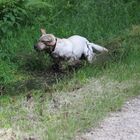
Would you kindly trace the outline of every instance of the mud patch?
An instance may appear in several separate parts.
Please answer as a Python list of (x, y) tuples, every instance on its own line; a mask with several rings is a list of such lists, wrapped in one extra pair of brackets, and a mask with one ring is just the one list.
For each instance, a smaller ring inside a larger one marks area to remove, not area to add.
[(41, 90), (43, 92), (50, 91), (51, 87), (59, 81), (65, 78), (70, 78), (72, 75), (74, 71), (73, 69), (63, 70), (55, 70), (52, 68), (47, 68), (41, 71), (34, 71), (27, 73), (29, 74), (29, 78), (27, 80), (23, 80), (6, 84), (7, 85), (3, 85), (1, 86), (5, 88), (5, 90), (1, 92), (0, 90), (0, 94), (10, 93), (10, 95), (13, 95), (21, 93), (26, 92), (33, 90)]

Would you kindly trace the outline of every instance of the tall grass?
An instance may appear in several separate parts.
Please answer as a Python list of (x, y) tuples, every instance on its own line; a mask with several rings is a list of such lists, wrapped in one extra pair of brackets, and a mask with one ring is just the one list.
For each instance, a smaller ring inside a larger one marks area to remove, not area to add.
[[(43, 13), (38, 11), (37, 16), (33, 15), (36, 20), (33, 20), (31, 25), (23, 25), (22, 23), (20, 28), (16, 28), (12, 30), (7, 30), (2, 36), (1, 40), (0, 55), (1, 67), (0, 75), (1, 83), (9, 83), (18, 80), (18, 76), (23, 74), (28, 76), (28, 72), (23, 72), (27, 69), (30, 70), (41, 69), (45, 68), (48, 64), (50, 59), (44, 55), (41, 59), (34, 51), (32, 46), (36, 42), (40, 35), (39, 29), (42, 27), (46, 28), (47, 32), (51, 32), (60, 37), (65, 37), (69, 36), (73, 34), (79, 34), (84, 36), (97, 43), (104, 45), (104, 40), (113, 38), (115, 35), (119, 35), (121, 31), (125, 28), (131, 27), (131, 25), (139, 23), (139, 1), (136, 0), (132, 1), (116, 0), (118, 1), (112, 0), (105, 0), (101, 2), (96, 0), (80, 1), (72, 1), (74, 0), (67, 1), (63, 0), (59, 1), (56, 0), (52, 1), (50, 0), (46, 2), (54, 7), (48, 8), (49, 12), (45, 11), (41, 6), (37, 8), (45, 12)], [(43, 22), (37, 19), (43, 17)], [(10, 69), (6, 71), (5, 69)], [(31, 10), (36, 10), (36, 6), (35, 9)], [(31, 6), (31, 0), (30, 3)]]

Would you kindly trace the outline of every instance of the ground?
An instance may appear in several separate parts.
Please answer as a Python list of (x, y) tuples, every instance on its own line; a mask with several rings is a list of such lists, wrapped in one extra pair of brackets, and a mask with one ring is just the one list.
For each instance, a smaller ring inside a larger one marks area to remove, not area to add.
[(140, 96), (137, 97), (137, 98), (127, 101), (120, 111), (113, 113), (110, 114), (104, 121), (100, 122), (99, 126), (96, 128), (89, 130), (91, 131), (84, 134), (81, 136), (77, 136), (76, 140), (140, 140), (140, 135), (139, 131), (140, 125)]
[[(11, 140), (13, 139), (8, 137), (14, 137), (13, 140), (19, 139), (22, 140), (30, 140), (31, 138), (35, 140), (46, 140), (44, 139), (53, 140), (55, 137), (57, 140), (65, 138), (68, 139), (72, 139), (74, 132), (77, 139), (75, 140), (92, 140), (93, 136), (97, 139), (101, 138), (101, 139), (107, 136), (107, 140), (114, 138), (115, 139), (120, 139), (121, 136), (128, 138), (127, 136), (136, 136), (140, 136), (137, 132), (140, 124), (140, 118), (139, 120), (140, 110), (140, 102), (139, 104), (140, 97), (129, 102), (120, 110), (122, 104), (126, 98), (122, 97), (134, 92), (133, 87), (138, 86), (137, 76), (133, 76), (133, 79), (120, 82), (110, 79), (105, 76), (98, 78), (93, 78), (87, 82), (88, 83), (81, 88), (70, 92), (57, 92), (53, 93), (52, 98), (49, 102), (41, 101), (41, 107), (42, 108), (38, 108), (38, 103), (34, 96), (28, 97), (28, 99), (24, 98), (18, 100), (12, 104), (13, 108), (9, 107), (5, 108), (8, 111), (16, 111), (14, 108), (16, 108), (21, 111), (16, 113), (10, 117), (10, 121), (12, 128), (5, 129), (0, 131), (1, 138), (0, 140)], [(100, 122), (108, 112), (117, 110), (120, 112), (115, 113), (109, 117), (100, 125), (96, 122)], [(84, 128), (86, 130), (92, 127), (92, 123), (96, 129), (91, 130), (91, 132), (85, 134), (81, 134)], [(132, 126), (136, 129), (131, 130)], [(106, 130), (109, 130), (109, 136)], [(99, 125), (100, 128), (96, 127)], [(39, 113), (37, 110), (39, 109)], [(71, 132), (72, 134), (70, 138)], [(132, 124), (131, 126), (130, 121)], [(39, 98), (36, 99), (39, 100)]]

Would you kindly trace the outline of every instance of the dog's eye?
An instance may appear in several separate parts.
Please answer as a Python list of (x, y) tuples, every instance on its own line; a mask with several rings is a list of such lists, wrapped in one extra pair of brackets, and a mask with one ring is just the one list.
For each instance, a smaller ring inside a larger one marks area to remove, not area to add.
[(42, 41), (40, 42), (46, 45), (47, 42), (46, 41)]
[(47, 41), (49, 43), (53, 41)]
[(50, 43), (52, 41), (40, 41), (45, 44), (47, 43)]

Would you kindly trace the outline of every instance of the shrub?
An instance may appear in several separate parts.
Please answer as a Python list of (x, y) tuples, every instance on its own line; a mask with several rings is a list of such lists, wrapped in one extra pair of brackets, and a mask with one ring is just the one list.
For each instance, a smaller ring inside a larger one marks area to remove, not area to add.
[(23, 3), (22, 5), (23, 0), (15, 1), (17, 0), (11, 0), (13, 1), (9, 1), (1, 2), (0, 5), (0, 11), (1, 9), (0, 18), (0, 31), (5, 33), (8, 29), (15, 27), (14, 26), (18, 27), (20, 26), (20, 22), (21, 24), (24, 20), (24, 19), (27, 15), (27, 13), (25, 9), (24, 8)]
[[(19, 27), (23, 25), (30, 25), (37, 21), (38, 20), (38, 22), (44, 20), (44, 15), (43, 17), (44, 12), (48, 11), (48, 15), (50, 10), (50, 9), (52, 6), (47, 3), (40, 0), (9, 0), (3, 1), (4, 0), (0, 1), (0, 33), (4, 33), (8, 31), (10, 28), (10, 30), (14, 28), (12, 27)], [(39, 15), (41, 16), (38, 16)], [(36, 19), (37, 17), (37, 20)]]

